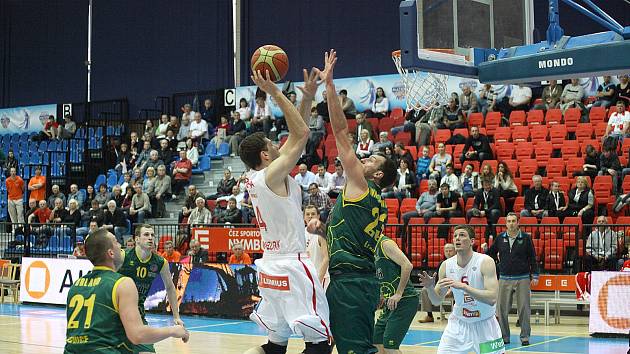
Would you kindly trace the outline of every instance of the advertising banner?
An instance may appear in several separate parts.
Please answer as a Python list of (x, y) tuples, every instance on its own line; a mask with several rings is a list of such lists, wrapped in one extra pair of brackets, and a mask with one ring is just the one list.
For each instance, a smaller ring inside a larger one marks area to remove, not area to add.
[(591, 272), (591, 286), (589, 324), (589, 333), (626, 334), (630, 331), (630, 304), (628, 300), (630, 297), (630, 272), (599, 272)]
[(33, 258), (23, 257), (20, 278), (20, 301), (25, 302), (30, 302), (65, 305), (68, 291), (71, 286), (77, 279), (91, 271), (93, 267), (92, 263), (88, 260), (84, 259), (71, 259)]
[(199, 240), (202, 246), (210, 252), (229, 252), (234, 243), (241, 243), (244, 247), (245, 252), (259, 253), (264, 251), (261, 244), (260, 232), (258, 228), (242, 228), (220, 227), (205, 227), (201, 228), (192, 228), (192, 238)]
[(0, 124), (3, 134), (26, 133), (37, 132), (42, 131), (47, 118), (51, 115), (57, 117), (57, 104), (47, 104), (49, 105), (44, 105), (17, 107), (0, 109)]

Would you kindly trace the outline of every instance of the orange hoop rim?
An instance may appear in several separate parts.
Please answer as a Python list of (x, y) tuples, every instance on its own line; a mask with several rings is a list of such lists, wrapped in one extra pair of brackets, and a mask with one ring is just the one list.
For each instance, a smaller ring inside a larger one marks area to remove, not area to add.
[[(442, 53), (448, 54), (457, 55), (457, 54), (454, 49), (442, 48), (420, 48), (423, 50)], [(400, 57), (401, 55), (401, 50), (394, 50), (396, 51), (392, 51), (392, 57)]]

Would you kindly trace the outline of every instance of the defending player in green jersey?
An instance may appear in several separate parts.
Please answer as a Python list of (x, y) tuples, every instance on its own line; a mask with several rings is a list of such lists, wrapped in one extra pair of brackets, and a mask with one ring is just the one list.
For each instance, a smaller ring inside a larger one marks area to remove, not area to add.
[[(347, 182), (334, 207), (329, 220), (327, 235), (330, 258), (329, 268), (331, 282), (327, 290), (327, 297), (330, 309), (330, 320), (332, 333), (339, 353), (374, 353), (378, 350), (372, 345), (375, 313), (379, 299), (378, 282), (375, 276), (374, 259), (375, 248), (387, 220), (387, 208), (380, 195), (381, 189), (392, 184), (397, 176), (396, 165), (392, 160), (380, 155), (375, 155), (359, 160), (356, 155), (348, 135), (349, 131), (347, 122), (341, 106), (333, 80), (333, 71), (336, 61), (336, 52), (332, 49), (325, 57), (325, 69), (319, 72), (320, 79), (325, 80), (329, 114), (338, 152), (338, 157), (346, 172)], [(315, 231), (317, 225), (309, 225), (309, 232)]]
[(120, 245), (113, 234), (101, 229), (91, 234), (86, 240), (85, 246), (87, 257), (94, 266), (93, 271), (78, 279), (70, 288), (67, 299), (67, 320), (66, 343), (63, 353), (134, 353), (134, 344), (145, 343), (154, 343), (169, 337), (182, 338), (186, 343), (189, 337), (188, 331), (181, 325), (159, 328), (153, 328), (143, 324), (138, 309), (138, 293), (132, 279), (115, 272), (121, 265), (123, 260)]
[[(154, 248), (155, 237), (153, 227), (147, 224), (136, 225), (135, 240), (136, 248), (124, 250), (123, 264), (118, 272), (132, 279), (135, 283), (139, 293), (138, 304), (139, 310), (143, 323), (147, 324), (145, 317), (144, 303), (153, 282), (159, 274), (162, 278), (167, 294), (168, 301), (171, 307), (175, 324), (184, 325), (179, 316), (177, 295), (170, 272), (168, 262), (162, 257), (153, 252)], [(137, 353), (155, 353), (155, 348), (151, 345), (139, 345), (134, 348)]]
[(400, 354), (399, 346), (404, 338), (417, 311), (419, 303), (418, 293), (408, 281), (413, 267), (411, 263), (395, 242), (386, 236), (381, 236), (377, 244), (375, 264), (376, 268), (376, 275), (380, 283), (381, 298), (383, 302), (383, 310), (375, 325), (374, 342), (380, 353), (393, 354)]

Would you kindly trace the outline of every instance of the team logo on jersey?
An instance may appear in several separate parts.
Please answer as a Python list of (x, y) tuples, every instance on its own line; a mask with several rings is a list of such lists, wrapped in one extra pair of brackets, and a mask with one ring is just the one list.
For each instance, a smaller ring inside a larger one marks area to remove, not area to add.
[(480, 311), (477, 310), (473, 311), (469, 310), (465, 308), (462, 308), (462, 313), (463, 317), (468, 318), (476, 318), (480, 317)]
[(283, 291), (289, 291), (290, 289), (289, 280), (288, 276), (274, 276), (270, 275), (260, 272), (259, 275), (259, 279), (258, 288), (265, 288)]
[(471, 303), (475, 301), (473, 297), (466, 293), (464, 293), (463, 297), (464, 303)]
[(129, 264), (130, 266), (134, 266), (134, 261), (130, 261)]

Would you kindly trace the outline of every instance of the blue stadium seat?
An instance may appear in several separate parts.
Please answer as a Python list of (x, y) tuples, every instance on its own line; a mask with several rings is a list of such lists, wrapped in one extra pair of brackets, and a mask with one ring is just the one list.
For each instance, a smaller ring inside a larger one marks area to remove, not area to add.
[(64, 236), (61, 241), (61, 243), (58, 249), (58, 252), (63, 253), (68, 253), (68, 254), (73, 252), (73, 248), (72, 241), (70, 236)]
[(208, 143), (204, 151), (204, 156), (208, 156), (209, 157), (213, 156), (217, 154), (217, 151), (216, 144), (210, 143)]
[[(229, 144), (224, 142), (219, 146), (219, 150), (215, 152), (208, 155), (211, 159), (221, 159), (221, 158), (229, 155)], [(211, 147), (215, 145), (211, 144)]]
[(55, 253), (58, 251), (59, 245), (59, 237), (56, 235), (54, 235), (49, 239), (48, 244), (43, 250), (47, 252)]
[(48, 144), (47, 151), (51, 151), (50, 152), (58, 150), (57, 149), (57, 140), (50, 140)]
[(118, 178), (116, 174), (112, 174), (114, 175), (109, 175), (109, 177), (107, 179), (107, 186), (109, 190), (111, 190), (113, 186), (117, 184)]
[(107, 180), (106, 179), (105, 175), (102, 175), (102, 174), (98, 176), (94, 185), (94, 190), (98, 192), (98, 189), (100, 185), (106, 183)]

